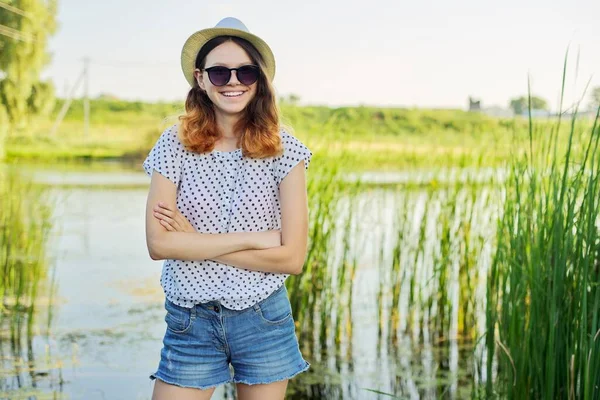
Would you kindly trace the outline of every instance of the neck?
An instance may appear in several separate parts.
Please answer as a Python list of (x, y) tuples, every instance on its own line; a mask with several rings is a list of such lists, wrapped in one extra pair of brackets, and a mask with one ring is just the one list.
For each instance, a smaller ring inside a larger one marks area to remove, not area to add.
[(228, 114), (216, 113), (216, 118), (217, 124), (222, 134), (222, 138), (227, 139), (236, 139), (240, 137), (240, 133), (234, 131), (235, 124), (237, 123), (240, 118), (240, 115), (234, 115)]

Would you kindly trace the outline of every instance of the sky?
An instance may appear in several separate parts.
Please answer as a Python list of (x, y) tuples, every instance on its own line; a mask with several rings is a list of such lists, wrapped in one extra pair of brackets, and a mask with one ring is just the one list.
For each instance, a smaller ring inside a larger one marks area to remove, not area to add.
[[(183, 100), (189, 88), (180, 68), (181, 46), (193, 32), (216, 25), (223, 17), (233, 16), (243, 21), (250, 31), (267, 41), (275, 56), (277, 69), (274, 85), (279, 96), (298, 95), (302, 104), (337, 106), (359, 105), (436, 108), (467, 108), (469, 96), (481, 99), (483, 107), (507, 106), (511, 98), (526, 94), (529, 76), (533, 94), (545, 98), (553, 110), (558, 107), (565, 54), (568, 50), (565, 103), (569, 104), (581, 97), (586, 84), (600, 86), (600, 30), (596, 28), (600, 5), (599, 0), (506, 0), (499, 2), (468, 0), (383, 1), (323, 0), (286, 1), (170, 0), (59, 0), (58, 30), (48, 43), (53, 59), (41, 76), (54, 80), (58, 95), (62, 97), (81, 73), (85, 56), (90, 58), (89, 91), (91, 98), (103, 93), (130, 100), (157, 101)], [(84, 92), (79, 88), (76, 98)]]

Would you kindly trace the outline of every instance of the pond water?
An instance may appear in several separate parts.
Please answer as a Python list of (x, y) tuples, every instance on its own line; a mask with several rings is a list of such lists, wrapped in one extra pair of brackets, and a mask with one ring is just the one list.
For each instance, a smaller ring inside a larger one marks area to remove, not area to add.
[[(49, 251), (55, 268), (58, 300), (52, 310), (51, 335), (34, 335), (32, 348), (38, 371), (46, 366), (41, 360), (49, 359), (46, 378), (39, 381), (36, 389), (49, 398), (61, 394), (70, 399), (150, 399), (153, 383), (147, 376), (157, 368), (164, 332), (164, 295), (159, 283), (162, 261), (151, 261), (146, 249), (144, 228), (145, 208), (149, 179), (141, 170), (113, 167), (109, 172), (83, 169), (77, 171), (49, 166), (20, 165), (21, 170), (32, 175), (35, 181), (49, 184), (57, 201), (55, 211), (56, 229), (49, 242)], [(399, 201), (414, 202), (416, 215), (410, 221), (417, 223), (425, 198), (424, 192), (414, 191), (401, 200), (387, 190), (365, 192), (359, 199), (361, 216), (357, 230), (361, 234), (353, 239), (354, 253), (358, 261), (352, 303), (352, 333), (341, 345), (339, 352), (323, 352), (307, 358), (312, 365), (311, 372), (299, 375), (287, 398), (387, 399), (392, 397), (375, 392), (395, 393), (402, 398), (461, 398), (468, 390), (473, 372), (472, 345), (458, 340), (459, 334), (448, 338), (442, 347), (415, 342), (413, 334), (401, 335), (393, 346), (381, 342), (378, 334), (379, 320), (376, 298), (381, 283), (377, 265), (382, 236), (395, 222), (386, 211)], [(12, 370), (4, 367), (3, 391), (15, 393), (20, 384), (12, 379)], [(233, 388), (229, 385), (216, 389), (213, 399), (233, 398)], [(394, 175), (367, 174), (371, 180), (389, 182)], [(481, 210), (478, 215), (481, 221), (489, 220), (490, 214)], [(489, 225), (478, 226), (483, 231), (492, 229)], [(399, 180), (406, 182), (406, 174), (402, 173)]]

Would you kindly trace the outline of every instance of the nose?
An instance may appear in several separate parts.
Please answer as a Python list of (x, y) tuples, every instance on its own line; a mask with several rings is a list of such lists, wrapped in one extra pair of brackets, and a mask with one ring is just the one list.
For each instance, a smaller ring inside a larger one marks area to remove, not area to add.
[(228, 83), (228, 85), (233, 86), (240, 84), (241, 84), (238, 79), (237, 76), (237, 72), (236, 70), (232, 70), (230, 79)]

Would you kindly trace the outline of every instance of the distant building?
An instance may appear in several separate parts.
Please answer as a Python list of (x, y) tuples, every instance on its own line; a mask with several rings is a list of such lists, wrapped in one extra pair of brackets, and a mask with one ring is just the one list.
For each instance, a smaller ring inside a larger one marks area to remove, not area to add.
[(499, 118), (511, 118), (514, 116), (514, 112), (510, 109), (505, 108), (498, 106), (482, 107), (481, 99), (476, 99), (472, 97), (469, 97), (469, 112), (480, 112), (487, 115)]
[(481, 101), (479, 100), (477, 100), (471, 97), (469, 97), (469, 111), (473, 112), (477, 112), (481, 111)]

